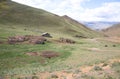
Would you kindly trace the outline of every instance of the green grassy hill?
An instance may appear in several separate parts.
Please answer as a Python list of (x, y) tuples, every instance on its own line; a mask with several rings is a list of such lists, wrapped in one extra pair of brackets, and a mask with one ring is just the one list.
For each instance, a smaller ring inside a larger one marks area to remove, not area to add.
[(116, 24), (102, 31), (107, 35), (110, 36), (119, 36), (120, 38), (120, 23), (118, 24)]
[[(100, 36), (102, 36), (102, 35), (86, 27), (78, 22), (67, 16), (59, 16), (40, 9), (38, 9), (23, 5), (7, 0), (0, 0), (0, 79), (53, 79), (57, 78), (58, 79), (119, 79), (120, 69), (120, 62), (119, 64), (120, 58), (120, 44), (115, 42), (111, 42), (105, 38)], [(40, 35), (45, 32), (46, 32), (50, 33), (53, 38), (46, 38), (48, 41), (45, 42), (45, 44), (28, 44), (29, 40), (24, 42), (20, 42), (15, 44), (8, 44), (6, 40), (9, 36), (22, 35), (32, 35), (36, 36)], [(76, 35), (86, 37), (90, 37), (90, 38), (79, 39), (74, 37)], [(67, 41), (75, 41), (75, 43), (70, 43), (64, 42), (64, 39), (68, 38)], [(43, 54), (47, 56), (47, 54), (53, 58), (43, 56)], [(62, 38), (63, 42), (60, 42), (60, 37), (64, 37)], [(114, 59), (115, 62), (111, 63)], [(96, 37), (94, 38), (90, 39), (92, 38), (91, 37)], [(42, 52), (47, 52), (48, 53), (44, 53)]]
[(6, 1), (0, 2), (0, 37), (3, 38), (7, 36), (23, 34), (40, 34), (45, 32), (49, 32), (50, 33), (55, 37), (63, 37), (70, 36), (72, 37), (76, 35), (82, 36), (91, 37), (99, 36), (99, 33), (97, 33), (94, 31), (87, 28), (83, 25), (73, 20), (70, 19), (72, 18), (67, 19), (69, 18), (62, 17), (40, 9), (33, 8), (25, 5), (19, 4), (8, 0)]

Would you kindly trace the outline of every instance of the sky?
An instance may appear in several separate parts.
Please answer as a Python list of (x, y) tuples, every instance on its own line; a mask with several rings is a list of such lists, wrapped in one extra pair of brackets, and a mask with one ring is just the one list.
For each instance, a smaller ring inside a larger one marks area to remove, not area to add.
[(27, 5), (37, 8), (46, 10), (53, 13), (61, 16), (66, 15), (67, 15), (79, 21), (88, 21), (86, 22), (95, 21), (106, 21), (110, 22), (112, 21), (116, 22), (120, 22), (120, 0), (11, 0), (13, 1)]

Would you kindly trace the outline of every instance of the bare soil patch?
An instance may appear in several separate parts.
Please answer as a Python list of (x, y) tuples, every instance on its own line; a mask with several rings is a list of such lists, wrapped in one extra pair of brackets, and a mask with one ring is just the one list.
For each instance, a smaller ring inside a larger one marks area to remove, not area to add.
[(50, 58), (59, 57), (61, 55), (59, 53), (52, 51), (42, 51), (41, 54), (41, 56), (45, 58), (49, 58), (50, 60)]
[(0, 40), (0, 44), (3, 44), (4, 42)]
[(90, 69), (91, 71), (94, 66), (86, 66), (84, 67), (80, 67), (80, 69), (82, 73), (86, 73), (90, 72)]

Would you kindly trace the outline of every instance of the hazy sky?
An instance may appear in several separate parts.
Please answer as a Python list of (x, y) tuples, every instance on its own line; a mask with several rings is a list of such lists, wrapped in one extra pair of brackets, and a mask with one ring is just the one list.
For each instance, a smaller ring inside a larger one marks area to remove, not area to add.
[(23, 4), (24, 4), (34, 7), (46, 10), (53, 13), (60, 15), (67, 15), (77, 20), (82, 21), (119, 21), (120, 23), (120, 0), (12, 0)]

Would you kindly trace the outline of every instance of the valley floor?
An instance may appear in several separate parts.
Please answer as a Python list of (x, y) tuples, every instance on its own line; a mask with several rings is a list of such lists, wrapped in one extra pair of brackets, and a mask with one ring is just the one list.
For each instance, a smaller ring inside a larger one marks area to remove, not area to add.
[[(76, 39), (77, 42), (74, 44), (61, 43), (57, 42), (52, 39), (48, 39), (52, 42), (48, 42), (44, 45), (18, 44), (13, 45), (5, 44), (0, 44), (0, 73), (2, 77), (3, 75), (5, 79), (118, 79), (120, 78), (119, 73), (120, 75), (120, 43), (115, 41), (114, 43), (112, 40), (112, 42), (104, 38), (97, 38), (89, 39), (85, 38), (87, 39)], [(25, 53), (30, 52), (40, 52), (46, 50), (55, 51), (60, 53), (60, 57), (53, 58), (49, 59), (47, 58), (43, 58), (40, 56), (34, 56), (36, 55), (30, 56)]]

